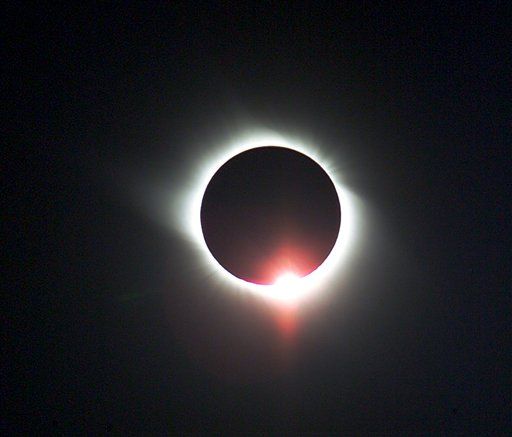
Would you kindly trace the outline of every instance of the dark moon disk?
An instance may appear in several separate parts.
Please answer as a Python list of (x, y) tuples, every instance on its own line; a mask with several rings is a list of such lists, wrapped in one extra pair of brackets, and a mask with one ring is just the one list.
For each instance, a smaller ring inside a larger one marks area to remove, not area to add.
[(319, 164), (300, 152), (282, 147), (267, 146), (251, 149), (241, 153), (228, 160), (214, 175), (207, 186), (201, 205), (201, 224), (206, 243), (213, 256), (228, 272), (245, 281), (260, 284), (272, 284), (283, 273), (292, 273), (300, 277), (306, 276), (320, 266), (332, 250), (339, 233), (341, 218), (340, 202), (333, 182)]

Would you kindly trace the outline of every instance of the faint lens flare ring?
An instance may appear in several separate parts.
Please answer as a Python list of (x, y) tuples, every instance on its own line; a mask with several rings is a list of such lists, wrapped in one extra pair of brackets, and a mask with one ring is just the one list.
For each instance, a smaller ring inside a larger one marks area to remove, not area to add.
[[(337, 172), (332, 170), (333, 164), (320, 158), (318, 153), (314, 149), (275, 135), (260, 135), (239, 139), (231, 146), (218, 151), (215, 155), (206, 159), (195, 174), (197, 178), (192, 185), (192, 189), (185, 194), (185, 204), (182, 210), (182, 226), (192, 242), (196, 244), (201, 253), (205, 267), (214, 271), (219, 281), (239, 291), (248, 291), (269, 299), (286, 303), (296, 303), (303, 300), (314, 292), (326, 288), (328, 280), (333, 279), (334, 274), (345, 261), (354, 244), (356, 238), (354, 197), (343, 185), (337, 176)], [(333, 181), (340, 202), (341, 212), (341, 220), (340, 229), (334, 246), (331, 252), (321, 265), (311, 273), (293, 282), (293, 286), (285, 287), (281, 284), (265, 285), (251, 283), (236, 277), (222, 267), (212, 254), (206, 244), (202, 230), (200, 215), (203, 196), (210, 181), (219, 168), (231, 158), (247, 150), (265, 146), (275, 146), (282, 147), (297, 151), (309, 157), (319, 164)]]

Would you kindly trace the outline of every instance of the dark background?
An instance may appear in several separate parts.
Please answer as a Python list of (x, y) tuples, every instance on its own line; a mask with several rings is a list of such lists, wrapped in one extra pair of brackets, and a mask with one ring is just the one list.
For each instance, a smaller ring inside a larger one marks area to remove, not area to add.
[[(4, 199), (4, 254), (10, 273), (2, 292), (5, 300), (2, 383), (3, 431), (175, 433), (206, 430), (238, 433), (250, 430), (277, 432), (331, 431), (347, 435), (405, 433), (504, 434), (510, 427), (510, 202), (509, 198), (510, 116), (504, 61), (509, 56), (504, 35), (511, 18), (503, 2), (452, 2), (374, 6), (253, 3), (243, 6), (208, 3), (79, 5), (37, 8), (26, 2), (8, 2), (2, 6), (6, 107), (3, 177)], [(180, 191), (189, 182), (188, 165), (232, 133), (254, 126), (314, 139), (339, 157), (347, 186), (360, 198), (368, 224), (359, 256), (347, 281), (332, 283), (326, 299), (306, 311), (293, 343), (282, 339), (271, 323), (270, 310), (251, 297), (235, 297), (198, 270), (198, 255), (178, 232), (171, 232), (142, 207), (134, 186), (145, 185), (150, 199), (154, 190)]]

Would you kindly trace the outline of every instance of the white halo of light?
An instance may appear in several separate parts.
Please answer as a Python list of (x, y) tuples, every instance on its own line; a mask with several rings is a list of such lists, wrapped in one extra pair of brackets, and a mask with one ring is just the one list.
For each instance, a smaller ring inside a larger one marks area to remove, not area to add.
[[(295, 140), (291, 141), (279, 135), (265, 133), (249, 135), (237, 139), (226, 147), (220, 149), (209, 159), (204, 160), (195, 173), (196, 180), (192, 183), (192, 187), (183, 191), (177, 218), (179, 228), (186, 234), (199, 251), (202, 265), (211, 272), (223, 284), (239, 291), (247, 291), (272, 301), (287, 304), (293, 305), (303, 301), (320, 290), (326, 288), (327, 281), (333, 278), (334, 274), (346, 260), (354, 247), (357, 237), (355, 197), (349, 190), (344, 187), (338, 174), (334, 168), (334, 163), (322, 158), (318, 150)], [(203, 196), (210, 181), (214, 175), (228, 160), (245, 151), (256, 148), (274, 146), (294, 150), (307, 156), (315, 161), (327, 174), (334, 184), (340, 204), (341, 212), (341, 220), (340, 227), (334, 247), (321, 265), (308, 275), (293, 281), (294, 290), (290, 292), (290, 283), (285, 294), (280, 284), (272, 284), (268, 285), (256, 284), (245, 281), (228, 272), (214, 257), (207, 246), (202, 230), (200, 215)]]

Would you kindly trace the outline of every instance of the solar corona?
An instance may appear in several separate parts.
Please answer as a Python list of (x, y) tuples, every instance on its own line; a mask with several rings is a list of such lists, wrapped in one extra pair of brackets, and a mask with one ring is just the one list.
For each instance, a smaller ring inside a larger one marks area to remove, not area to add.
[(328, 160), (323, 161), (313, 149), (274, 136), (241, 140), (236, 146), (229, 147), (204, 162), (194, 189), (186, 193), (186, 215), (183, 220), (187, 233), (200, 251), (203, 264), (225, 286), (241, 292), (249, 292), (270, 300), (286, 304), (296, 304), (324, 289), (335, 275), (353, 244), (355, 231), (354, 209), (351, 195), (342, 185)]

